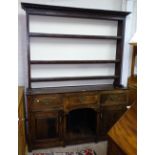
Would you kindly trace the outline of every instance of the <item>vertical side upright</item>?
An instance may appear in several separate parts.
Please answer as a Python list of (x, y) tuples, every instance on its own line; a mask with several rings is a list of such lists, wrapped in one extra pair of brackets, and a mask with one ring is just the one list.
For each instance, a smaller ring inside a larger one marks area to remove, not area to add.
[(121, 80), (122, 71), (122, 67), (123, 51), (124, 41), (125, 25), (125, 17), (124, 20), (119, 20), (118, 23), (117, 32), (117, 36), (121, 36), (121, 39), (117, 40), (116, 51), (116, 59), (118, 59), (121, 61), (115, 64), (115, 76), (117, 76), (118, 74), (119, 78), (115, 79), (113, 84), (115, 87), (120, 86)]
[(26, 12), (26, 25), (27, 33), (26, 31), (27, 35), (26, 33), (27, 37), (26, 35), (27, 39), (27, 63), (28, 65), (27, 64), (28, 68), (28, 88), (31, 88), (31, 81), (30, 83), (31, 74), (30, 61), (30, 43), (29, 30), (29, 15), (27, 11)]

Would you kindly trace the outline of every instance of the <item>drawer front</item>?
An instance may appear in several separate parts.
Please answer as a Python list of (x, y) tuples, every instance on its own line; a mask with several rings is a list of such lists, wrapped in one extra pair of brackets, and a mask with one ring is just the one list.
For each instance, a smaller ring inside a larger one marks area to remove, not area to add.
[(71, 109), (82, 108), (93, 108), (98, 107), (99, 103), (99, 95), (95, 94), (75, 94), (73, 95), (67, 96), (64, 104), (64, 109), (68, 111), (73, 110)]
[(98, 96), (96, 95), (78, 95), (76, 96), (72, 96), (68, 97), (69, 102), (72, 102), (74, 104), (84, 104), (97, 103), (98, 101)]
[(107, 106), (111, 105), (126, 104), (127, 106), (128, 102), (128, 91), (117, 91), (115, 92), (109, 92), (102, 94), (101, 95), (101, 106)]
[(41, 95), (37, 96), (34, 96), (31, 102), (31, 109), (34, 111), (43, 110), (47, 110), (51, 108), (54, 110), (55, 108), (55, 110), (63, 108), (63, 100), (61, 95)]

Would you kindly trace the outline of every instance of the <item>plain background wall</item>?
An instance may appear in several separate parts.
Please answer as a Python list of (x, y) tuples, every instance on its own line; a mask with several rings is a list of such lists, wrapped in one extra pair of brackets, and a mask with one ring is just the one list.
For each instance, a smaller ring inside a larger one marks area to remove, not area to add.
[[(47, 4), (65, 6), (69, 6), (87, 8), (105, 9), (112, 10), (116, 10), (131, 11), (132, 13), (131, 15), (127, 17), (126, 28), (126, 33), (124, 51), (124, 55), (122, 73), (122, 84), (126, 86), (127, 82), (127, 79), (130, 73), (131, 52), (131, 49), (128, 43), (130, 42), (131, 37), (136, 30), (136, 19), (137, 11), (136, 13), (137, 1), (135, 0), (117, 0), (117, 4), (115, 0), (97, 0), (99, 1), (93, 0), (67, 0), (52, 0), (54, 1), (48, 0), (22, 0), (22, 2), (26, 2), (43, 4)], [(26, 29), (25, 24), (26, 26), (25, 19), (25, 14), (23, 10), (21, 9), (20, 0), (19, 3), (19, 45), (18, 64), (19, 68), (18, 69), (18, 77), (19, 85), (27, 85), (27, 69), (26, 50), (26, 46), (25, 44), (26, 40), (25, 35), (26, 37)]]

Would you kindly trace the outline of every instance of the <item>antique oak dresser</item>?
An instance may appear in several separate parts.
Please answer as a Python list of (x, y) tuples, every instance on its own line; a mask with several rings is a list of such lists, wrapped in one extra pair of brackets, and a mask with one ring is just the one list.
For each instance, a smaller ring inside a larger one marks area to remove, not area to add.
[[(26, 11), (27, 45), (28, 79), (28, 87), (26, 92), (27, 104), (27, 111), (28, 145), (29, 150), (48, 147), (59, 146), (89, 142), (97, 142), (101, 140), (106, 140), (107, 136), (107, 132), (126, 110), (126, 106), (128, 105), (128, 89), (121, 86), (121, 79), (123, 51), (125, 28), (125, 20), (129, 12), (106, 10), (89, 9), (66, 7), (43, 5), (27, 3), (21, 3), (22, 7)], [(115, 55), (113, 59), (91, 59), (87, 60), (83, 59), (73, 60), (68, 60), (32, 59), (31, 48), (31, 41), (36, 38), (55, 39), (66, 39), (75, 40), (73, 39), (83, 40), (82, 44), (84, 44), (84, 40), (91, 41), (105, 41), (106, 43), (110, 41), (114, 42), (116, 47)], [(112, 22), (116, 22), (117, 29), (116, 31), (117, 35), (103, 35), (81, 34), (71, 34), (30, 32), (30, 21), (32, 15), (34, 20), (39, 16), (44, 20), (43, 18), (50, 17), (78, 19), (87, 20), (92, 20)], [(55, 77), (57, 76), (45, 77), (32, 77), (32, 70), (33, 66), (60, 65), (78, 65), (80, 64), (89, 66), (94, 65), (114, 65), (114, 75), (68, 76)], [(111, 84), (107, 83), (71, 86), (45, 87), (34, 88), (32, 84), (41, 83), (68, 81), (80, 81), (80, 80), (84, 81), (103, 80), (114, 80)]]

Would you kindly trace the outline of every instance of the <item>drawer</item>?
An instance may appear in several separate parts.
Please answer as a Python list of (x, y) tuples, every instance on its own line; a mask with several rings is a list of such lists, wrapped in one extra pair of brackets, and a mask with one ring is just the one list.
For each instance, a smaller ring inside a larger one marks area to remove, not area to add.
[(83, 95), (79, 94), (81, 95), (69, 96), (68, 98), (69, 102), (73, 103), (74, 104), (84, 104), (97, 103), (98, 101), (98, 95), (94, 95), (84, 94), (85, 95), (81, 94)]
[(98, 106), (99, 104), (99, 95), (95, 94), (76, 94), (68, 96), (67, 97), (64, 104), (65, 110), (70, 110), (78, 108), (94, 108)]
[(104, 106), (113, 105), (124, 104), (128, 104), (128, 91), (115, 91), (117, 92), (112, 91), (114, 92), (109, 92), (102, 94), (101, 95), (101, 107), (102, 105)]
[(40, 95), (38, 96), (34, 96), (31, 102), (31, 107), (32, 111), (36, 111), (40, 110), (38, 111), (42, 110), (41, 111), (43, 110), (47, 110), (51, 108), (54, 110), (55, 110), (63, 108), (63, 104), (62, 97), (61, 95)]

